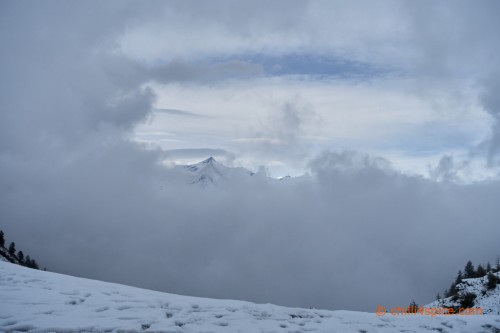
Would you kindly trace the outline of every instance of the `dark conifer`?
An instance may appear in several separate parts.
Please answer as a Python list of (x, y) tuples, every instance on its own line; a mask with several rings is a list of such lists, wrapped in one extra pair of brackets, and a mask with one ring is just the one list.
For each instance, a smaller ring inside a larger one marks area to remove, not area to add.
[(457, 289), (457, 285), (454, 283), (452, 283), (449, 289), (449, 297), (452, 296), (453, 296), (457, 295), (458, 291)]
[(27, 255), (25, 260), (24, 265), (25, 266), (29, 268), (33, 268), (31, 267), (32, 265), (31, 259), (29, 255)]
[(486, 270), (481, 266), (483, 265), (478, 265), (476, 272), (476, 277), (482, 277), (486, 275)]
[(467, 278), (474, 278), (476, 273), (476, 272), (473, 265), (471, 261), (469, 260), (466, 265), (464, 271), (464, 277)]
[(412, 301), (409, 306), (407, 312), (408, 313), (417, 313), (419, 305), (418, 307), (418, 304), (414, 301), (416, 300), (412, 300)]
[(22, 266), (24, 263), (24, 253), (22, 251), (18, 251), (17, 257), (19, 261), (19, 262)]
[(489, 272), (488, 275), (487, 289), (495, 289), (497, 285), (497, 277), (491, 272)]
[(14, 257), (16, 252), (15, 243), (13, 242), (11, 242), (9, 246), (9, 247), (8, 251), (10, 255)]

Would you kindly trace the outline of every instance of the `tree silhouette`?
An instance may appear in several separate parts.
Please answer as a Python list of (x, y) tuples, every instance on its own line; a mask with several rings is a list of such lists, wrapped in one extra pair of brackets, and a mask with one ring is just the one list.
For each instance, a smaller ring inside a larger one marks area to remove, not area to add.
[(412, 300), (412, 301), (408, 307), (408, 309), (407, 313), (417, 313), (419, 305), (418, 307), (418, 304), (414, 301), (416, 300)]
[(454, 283), (452, 283), (449, 289), (449, 296), (453, 296), (457, 295), (458, 291), (457, 289), (457, 285)]
[(465, 278), (474, 278), (476, 273), (473, 265), (471, 261), (469, 260), (466, 265), (464, 270)]
[(25, 260), (24, 265), (27, 267), (32, 268), (31, 265), (32, 264), (31, 259), (29, 255), (27, 255)]
[[(17, 251), (15, 242), (11, 242), (7, 250), (8, 254), (4, 253), (2, 255), (6, 259), (12, 263), (17, 263), (26, 267), (35, 269), (39, 269), (38, 263), (28, 255), (26, 257), (22, 250)], [(0, 229), (0, 244), (4, 249), (5, 240), (4, 233)]]
[(24, 262), (24, 253), (22, 251), (18, 251), (17, 257), (18, 259), (20, 264), (22, 265)]
[(478, 265), (476, 272), (476, 277), (482, 277), (486, 275), (486, 270), (481, 266), (483, 265)]
[(8, 251), (11, 256), (15, 257), (16, 250), (15, 245), (14, 241), (13, 243), (12, 241), (9, 246), (9, 247)]
[(495, 289), (497, 285), (497, 278), (494, 273), (489, 272), (488, 275), (487, 289)]

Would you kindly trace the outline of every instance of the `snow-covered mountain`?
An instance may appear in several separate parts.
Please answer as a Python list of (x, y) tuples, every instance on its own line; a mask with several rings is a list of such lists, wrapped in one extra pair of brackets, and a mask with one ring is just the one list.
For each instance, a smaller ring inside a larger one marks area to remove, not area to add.
[[(483, 277), (463, 279), (461, 283), (457, 284), (456, 288), (457, 290), (457, 295), (434, 301), (425, 307), (436, 307), (459, 308), (464, 307), (462, 303), (467, 296), (467, 294), (472, 304), (466, 307), (475, 308), (482, 308), (484, 314), (493, 314), (500, 315), (500, 283), (493, 289), (488, 289), (488, 274)], [(500, 272), (492, 273), (500, 280)]]
[(206, 186), (212, 184), (219, 184), (226, 181), (250, 177), (254, 175), (254, 173), (242, 167), (230, 168), (218, 162), (212, 157), (195, 164), (189, 165), (182, 165), (175, 167), (185, 174), (187, 183), (192, 184), (198, 184), (202, 186)]
[(495, 315), (473, 316), (392, 316), (388, 314), (380, 317), (373, 313), (292, 308), (277, 306), (269, 304), (257, 304), (241, 301), (207, 299), (170, 294), (36, 270), (5, 262), (0, 262), (0, 332), (7, 332), (149, 332), (238, 332), (242, 333), (267, 332), (354, 332), (358, 333), (377, 332), (399, 333), (404, 332), (461, 332), (465, 333), (484, 332), (500, 332), (500, 316)]

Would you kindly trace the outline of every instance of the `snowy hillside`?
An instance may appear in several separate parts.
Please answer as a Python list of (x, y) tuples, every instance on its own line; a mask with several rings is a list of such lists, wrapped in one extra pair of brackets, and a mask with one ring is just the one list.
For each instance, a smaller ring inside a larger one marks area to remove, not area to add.
[(17, 264), (19, 264), (19, 260), (14, 256), (10, 255), (8, 251), (5, 247), (1, 246), (0, 247), (0, 261), (7, 262), (11, 262)]
[(8, 261), (4, 256), (0, 255), (0, 261), (3, 262), (8, 262)]
[[(481, 307), (486, 315), (490, 313), (500, 315), (500, 283), (495, 289), (487, 290), (487, 283), (488, 279), (487, 275), (483, 277), (464, 279), (457, 286), (458, 293), (457, 297), (450, 297), (430, 303), (427, 307), (453, 307), (460, 308), (460, 299), (469, 294), (474, 295), (473, 303), (473, 307)], [(497, 277), (500, 277), (500, 272), (494, 273)]]
[(169, 294), (30, 269), (9, 263), (0, 262), (0, 332), (206, 332), (366, 332), (498, 332), (500, 328), (500, 316), (493, 315), (487, 316), (454, 317), (394, 316), (388, 315), (379, 318), (373, 313), (289, 308), (266, 304), (256, 304), (240, 301), (206, 299)]

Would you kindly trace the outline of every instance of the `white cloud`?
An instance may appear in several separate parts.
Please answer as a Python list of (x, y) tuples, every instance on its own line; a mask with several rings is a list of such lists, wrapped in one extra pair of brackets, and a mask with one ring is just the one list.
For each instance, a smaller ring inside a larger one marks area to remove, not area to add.
[[(356, 149), (374, 152), (399, 159), (395, 151), (401, 151), (400, 159), (413, 153), (415, 158), (422, 155), (422, 150), (428, 150), (431, 155), (451, 153), (461, 145), (464, 150), (483, 139), (491, 123), (491, 119), (477, 103), (477, 91), (473, 89), (462, 90), (459, 95), (455, 88), (448, 89), (442, 85), (435, 85), (433, 92), (414, 90), (415, 81), (393, 77), (381, 77), (367, 81), (347, 80), (339, 78), (317, 80), (309, 77), (288, 76), (225, 81), (210, 85), (182, 84), (153, 85), (157, 97), (156, 108), (189, 110), (199, 115), (211, 118), (181, 119), (164, 114), (156, 114), (149, 123), (141, 125), (135, 130), (141, 133), (167, 131), (183, 142), (183, 148), (198, 148), (201, 137), (204, 145), (214, 148), (223, 148), (234, 153), (242, 159), (255, 158), (254, 167), (275, 159), (286, 161), (294, 167), (301, 168), (293, 161), (299, 158), (291, 151), (306, 153), (310, 156), (324, 149)], [(284, 117), (286, 108), (300, 111), (295, 125), (289, 124)], [(178, 145), (162, 142), (164, 149), (176, 149)], [(425, 172), (428, 168), (416, 167), (414, 171)]]
[(189, 3), (174, 3), (162, 12), (158, 19), (130, 30), (121, 40), (121, 47), (124, 52), (132, 57), (152, 62), (161, 61), (168, 61), (179, 58), (197, 60), (207, 57), (262, 53), (276, 55), (294, 53), (335, 53), (345, 58), (383, 62), (408, 61), (410, 45), (406, 42), (410, 35), (407, 13), (398, 1), (385, 1), (374, 3), (370, 1), (359, 1), (355, 3), (343, 1), (273, 1), (273, 3), (258, 3), (251, 1), (241, 1), (237, 3), (223, 2), (207, 5)]

